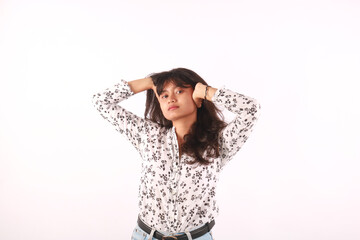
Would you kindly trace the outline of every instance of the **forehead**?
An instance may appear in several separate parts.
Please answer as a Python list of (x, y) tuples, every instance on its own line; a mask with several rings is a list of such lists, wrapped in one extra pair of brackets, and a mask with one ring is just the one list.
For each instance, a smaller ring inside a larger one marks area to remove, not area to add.
[(187, 85), (179, 83), (177, 83), (173, 81), (168, 81), (168, 82), (164, 84), (162, 91), (163, 92), (173, 89), (178, 88), (187, 88), (191, 87), (191, 85)]
[(179, 86), (172, 81), (168, 81), (168, 82), (164, 84), (163, 89), (165, 92), (167, 88), (168, 89), (179, 87)]

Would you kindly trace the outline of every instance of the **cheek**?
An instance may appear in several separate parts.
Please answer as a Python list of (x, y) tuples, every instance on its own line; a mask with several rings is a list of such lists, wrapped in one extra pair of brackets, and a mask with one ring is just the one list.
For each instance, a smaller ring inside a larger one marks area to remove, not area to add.
[(160, 103), (160, 107), (163, 114), (164, 116), (166, 113), (166, 105), (162, 103)]
[(186, 98), (186, 102), (187, 104), (196, 106), (194, 101), (192, 97), (193, 96), (189, 96)]

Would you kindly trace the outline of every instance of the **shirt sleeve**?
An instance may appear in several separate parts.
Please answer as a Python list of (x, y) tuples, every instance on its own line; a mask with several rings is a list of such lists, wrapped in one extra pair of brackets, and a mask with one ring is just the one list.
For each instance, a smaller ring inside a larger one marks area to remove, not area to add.
[(111, 123), (115, 130), (119, 132), (126, 137), (137, 150), (137, 151), (141, 153), (141, 143), (144, 143), (144, 136), (160, 129), (160, 125), (156, 123), (146, 119), (140, 117), (118, 105), (118, 103), (128, 98), (134, 94), (129, 86), (127, 81), (121, 79), (120, 82), (98, 93), (93, 94), (93, 99), (92, 101), (93, 105), (104, 119)]
[(219, 138), (219, 149), (221, 160), (222, 168), (229, 162), (240, 149), (247, 140), (251, 133), (260, 115), (260, 111), (261, 107), (260, 103), (255, 99), (233, 91), (229, 90), (222, 86), (215, 93), (212, 98), (212, 102), (220, 106), (224, 107), (228, 110), (237, 116), (221, 131)]

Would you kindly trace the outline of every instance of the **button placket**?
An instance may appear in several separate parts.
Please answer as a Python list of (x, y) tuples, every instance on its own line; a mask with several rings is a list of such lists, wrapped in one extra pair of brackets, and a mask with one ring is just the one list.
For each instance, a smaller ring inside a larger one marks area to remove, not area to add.
[(169, 218), (173, 221), (177, 220), (178, 218), (178, 213), (176, 201), (177, 201), (178, 183), (180, 178), (179, 167), (179, 149), (175, 129), (176, 128), (172, 127), (172, 135), (173, 155), (172, 170), (172, 174), (170, 179), (171, 197), (171, 203), (169, 207)]
[(172, 127), (172, 139), (175, 144), (173, 144), (174, 148), (174, 157), (175, 161), (172, 162), (173, 176), (172, 174), (171, 181), (171, 190), (174, 195), (176, 195), (178, 188), (178, 183), (180, 178), (179, 167), (180, 162), (179, 155), (179, 148), (175, 130), (175, 127)]

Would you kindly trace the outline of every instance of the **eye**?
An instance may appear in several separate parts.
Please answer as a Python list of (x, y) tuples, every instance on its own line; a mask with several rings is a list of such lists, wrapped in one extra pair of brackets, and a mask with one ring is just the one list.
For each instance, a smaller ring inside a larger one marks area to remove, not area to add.
[(179, 93), (183, 92), (183, 90), (179, 90), (176, 92), (181, 92)]
[(161, 98), (163, 98), (167, 97), (167, 95), (162, 95)]

